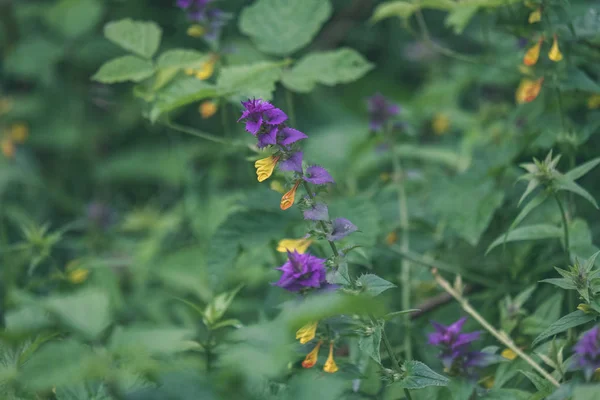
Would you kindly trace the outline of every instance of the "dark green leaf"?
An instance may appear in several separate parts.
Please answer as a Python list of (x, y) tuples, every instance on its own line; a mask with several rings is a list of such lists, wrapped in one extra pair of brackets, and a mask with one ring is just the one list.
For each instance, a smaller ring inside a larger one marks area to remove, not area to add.
[(376, 296), (385, 291), (386, 290), (396, 287), (396, 285), (376, 275), (372, 274), (366, 274), (359, 277), (356, 282), (358, 287), (363, 289), (366, 294), (372, 296)]
[(373, 333), (368, 336), (361, 336), (359, 339), (359, 348), (370, 356), (374, 360), (379, 364), (381, 364), (380, 347), (382, 336), (382, 328), (379, 324), (373, 328)]
[(486, 252), (486, 254), (499, 245), (503, 244), (504, 242), (508, 242), (530, 240), (536, 240), (556, 238), (560, 238), (563, 234), (562, 229), (552, 225), (541, 224), (537, 225), (531, 225), (517, 228), (511, 231), (507, 235), (503, 234), (491, 243)]
[(579, 310), (578, 310), (561, 318), (557, 321), (551, 324), (546, 330), (536, 337), (532, 344), (534, 346), (545, 340), (569, 329), (589, 322), (595, 319), (594, 315), (587, 314)]
[(117, 21), (111, 22), (105, 25), (104, 30), (104, 34), (106, 38), (125, 49), (143, 57), (148, 59), (152, 57), (158, 49), (161, 39), (162, 31), (156, 23), (152, 22), (147, 22), (135, 21), (131, 19), (125, 19)]
[(403, 364), (403, 368), (405, 372), (405, 376), (400, 381), (393, 383), (407, 389), (419, 389), (430, 386), (447, 386), (449, 381), (448, 378), (436, 373), (423, 363), (418, 361), (408, 361)]

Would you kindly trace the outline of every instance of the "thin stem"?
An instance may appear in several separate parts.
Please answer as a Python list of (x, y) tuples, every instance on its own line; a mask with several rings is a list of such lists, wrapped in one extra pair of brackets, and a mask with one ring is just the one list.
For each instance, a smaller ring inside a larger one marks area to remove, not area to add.
[(497, 330), (480, 315), (469, 303), (458, 290), (454, 289), (447, 280), (446, 280), (438, 273), (437, 269), (433, 269), (432, 272), (437, 283), (441, 287), (457, 301), (464, 311), (473, 317), (477, 322), (497, 339), (525, 361), (556, 387), (560, 387), (560, 383), (550, 374), (520, 349), (506, 333)]
[(563, 135), (567, 133), (566, 121), (563, 104), (562, 99), (562, 95), (560, 90), (557, 85), (556, 89), (557, 99), (557, 100), (559, 111), (560, 118), (561, 122), (561, 126), (563, 131)]
[[(303, 184), (304, 188), (311, 200), (314, 200), (314, 196), (309, 184), (305, 181), (303, 179)], [(328, 240), (328, 242), (330, 246), (335, 257), (339, 255), (337, 248), (334, 242)], [(326, 231), (326, 227), (324, 222), (323, 221), (319, 221), (321, 227), (324, 232)]]
[(285, 91), (285, 96), (289, 114), (290, 123), (292, 126), (296, 126), (296, 122), (294, 109), (293, 94), (290, 90), (286, 88)]
[(239, 143), (230, 141), (230, 140), (213, 135), (193, 128), (177, 124), (165, 119), (162, 122), (165, 126), (177, 131), (195, 136), (215, 143), (231, 145), (242, 145)]
[(568, 226), (568, 222), (566, 213), (562, 203), (557, 193), (554, 193), (554, 197), (558, 206), (560, 210), (562, 221), (564, 238), (565, 252), (566, 257), (567, 265), (569, 265), (571, 261), (570, 254), (570, 244)]

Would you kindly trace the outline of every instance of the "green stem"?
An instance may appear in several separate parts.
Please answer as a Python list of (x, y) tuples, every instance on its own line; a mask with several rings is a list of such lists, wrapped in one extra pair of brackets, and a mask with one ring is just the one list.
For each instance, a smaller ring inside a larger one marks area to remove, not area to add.
[[(314, 200), (314, 196), (309, 184), (305, 181), (303, 179), (303, 184), (304, 188), (311, 200)], [(329, 244), (335, 257), (339, 255), (337, 248), (334, 242), (330, 241), (328, 241)], [(326, 231), (326, 227), (324, 222), (323, 221), (319, 221), (321, 227), (324, 232)]]
[(570, 244), (568, 226), (568, 222), (566, 213), (562, 203), (558, 195), (559, 194), (554, 193), (554, 197), (560, 210), (562, 221), (564, 236), (565, 253), (566, 257), (567, 265), (569, 265), (571, 261), (570, 254)]
[(294, 109), (293, 94), (290, 90), (286, 88), (285, 91), (285, 96), (289, 115), (290, 123), (292, 126), (296, 126), (296, 122)]
[(163, 120), (162, 122), (165, 126), (177, 131), (195, 136), (215, 143), (228, 145), (241, 146), (242, 144), (237, 142), (233, 142), (227, 139), (216, 136), (193, 128), (173, 123), (168, 120)]

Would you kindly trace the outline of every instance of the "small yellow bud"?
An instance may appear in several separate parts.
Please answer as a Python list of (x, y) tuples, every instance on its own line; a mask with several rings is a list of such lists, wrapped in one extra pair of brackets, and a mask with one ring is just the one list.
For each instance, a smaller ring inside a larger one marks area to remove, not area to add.
[(501, 356), (509, 360), (514, 360), (517, 356), (517, 355), (512, 349), (508, 348), (506, 348), (501, 352)]
[(588, 98), (587, 105), (588, 108), (591, 109), (595, 109), (600, 108), (600, 94), (594, 94)]
[(217, 104), (215, 102), (211, 101), (205, 101), (200, 104), (199, 109), (200, 115), (201, 113), (202, 118), (206, 119), (211, 117), (212, 116), (217, 112), (218, 108)]
[(485, 377), (482, 381), (482, 385), (487, 389), (491, 389), (494, 385), (495, 381), (494, 376), (490, 376), (492, 375)]
[(540, 38), (536, 44), (529, 49), (526, 53), (524, 57), (523, 63), (528, 66), (532, 66), (536, 64), (539, 58), (540, 51), (542, 42), (542, 38)]
[(329, 373), (333, 373), (337, 372), (339, 368), (338, 367), (335, 362), (333, 356), (333, 348), (334, 344), (333, 340), (330, 344), (329, 354), (324, 366), (323, 370)]
[(201, 65), (200, 70), (195, 73), (196, 78), (200, 80), (205, 80), (209, 78), (213, 75), (216, 59), (212, 58)]
[(79, 284), (85, 281), (88, 277), (90, 273), (91, 272), (87, 269), (83, 268), (76, 268), (68, 273), (67, 279), (72, 283), (75, 284)]
[(296, 339), (300, 341), (301, 344), (305, 344), (314, 339), (316, 334), (316, 331), (318, 323), (317, 321), (306, 324), (296, 332)]
[(390, 231), (392, 232), (388, 233), (385, 240), (388, 245), (390, 245), (394, 244), (397, 240), (397, 233), (394, 231)]
[(312, 368), (316, 363), (318, 359), (318, 355), (321, 344), (322, 346), (322, 341), (319, 341), (316, 346), (315, 346), (311, 352), (309, 352), (302, 363), (302, 367), (305, 368)]
[(557, 35), (555, 34), (553, 38), (553, 43), (550, 51), (548, 54), (548, 56), (552, 61), (557, 62), (561, 61), (563, 58), (563, 56), (559, 48), (558, 44)]
[(9, 133), (10, 138), (15, 142), (18, 143), (22, 143), (27, 139), (29, 131), (28, 130), (28, 126), (23, 123), (16, 123), (11, 126)]
[(583, 304), (583, 303), (578, 305), (577, 309), (585, 313), (590, 313), (592, 311), (591, 307), (587, 304)]
[(523, 79), (517, 89), (515, 97), (518, 104), (527, 103), (532, 101), (536, 99), (540, 92), (544, 79), (543, 77), (536, 80)]
[(536, 23), (541, 21), (541, 8), (537, 8), (537, 9), (531, 12), (528, 19), (529, 24), (531, 24)]
[(442, 135), (448, 132), (450, 125), (450, 118), (446, 115), (442, 113), (439, 113), (435, 115), (435, 116), (432, 123), (433, 130), (436, 135)]
[(187, 35), (191, 37), (198, 38), (204, 35), (206, 31), (204, 27), (200, 25), (196, 24), (192, 24), (194, 25), (189, 26), (187, 30)]
[(255, 165), (258, 181), (262, 182), (267, 179), (271, 176), (278, 161), (279, 157), (270, 156), (256, 161)]

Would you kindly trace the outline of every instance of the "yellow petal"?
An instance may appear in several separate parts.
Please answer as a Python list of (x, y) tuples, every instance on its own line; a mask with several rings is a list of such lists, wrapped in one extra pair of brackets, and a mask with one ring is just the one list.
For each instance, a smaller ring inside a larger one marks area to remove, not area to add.
[(435, 116), (432, 123), (433, 130), (436, 135), (442, 135), (446, 133), (449, 129), (450, 125), (450, 120), (448, 116), (442, 113), (439, 113), (435, 115)]
[(200, 25), (196, 24), (194, 24), (187, 28), (187, 35), (196, 38), (198, 38), (204, 35), (206, 31), (204, 27)]
[(255, 164), (258, 182), (262, 182), (267, 179), (271, 176), (278, 161), (279, 157), (270, 156), (256, 161)]
[(29, 131), (28, 130), (28, 126), (23, 123), (16, 123), (11, 126), (9, 134), (11, 139), (15, 142), (18, 143), (22, 143), (27, 139)]
[(330, 345), (329, 354), (323, 369), (324, 371), (329, 373), (333, 373), (337, 372), (339, 368), (338, 367), (335, 362), (333, 356), (333, 342), (331, 342)]
[(537, 9), (531, 12), (528, 19), (529, 24), (531, 24), (536, 23), (541, 21), (541, 8), (537, 8)]
[(217, 104), (215, 102), (211, 101), (205, 101), (200, 104), (199, 109), (200, 115), (201, 113), (202, 118), (206, 119), (211, 117), (212, 116), (217, 112), (218, 108)]
[(544, 78), (542, 77), (537, 80), (523, 79), (520, 84), (516, 92), (516, 101), (518, 104), (527, 103), (532, 101), (536, 99), (540, 92)]
[(517, 356), (517, 354), (512, 350), (508, 348), (506, 348), (501, 352), (501, 356), (509, 360), (514, 360)]
[(588, 98), (587, 105), (589, 109), (595, 109), (600, 108), (600, 94), (595, 94)]
[(211, 58), (210, 60), (203, 63), (199, 70), (196, 74), (195, 76), (200, 80), (205, 80), (211, 77), (214, 71), (216, 60), (215, 58)]
[(562, 60), (563, 56), (559, 48), (558, 43), (557, 37), (558, 36), (554, 35), (553, 43), (550, 52), (548, 53), (548, 57), (553, 61), (558, 62)]
[(485, 388), (490, 389), (492, 388), (495, 382), (494, 376), (490, 376), (492, 375), (486, 377), (482, 380), (482, 384)]
[(288, 209), (294, 204), (295, 196), (296, 191), (300, 183), (299, 179), (295, 184), (291, 190), (284, 194), (282, 198), (280, 203), (280, 207), (283, 211)]
[(301, 254), (305, 253), (310, 245), (314, 242), (308, 238), (302, 238), (300, 239), (283, 239), (278, 242), (277, 251), (282, 252), (292, 251), (296, 251)]
[(313, 350), (309, 353), (307, 355), (302, 363), (302, 367), (307, 368), (312, 368), (316, 363), (318, 358), (318, 354), (321, 344), (322, 346), (322, 341), (319, 341)]
[(307, 324), (300, 328), (296, 333), (296, 339), (300, 341), (301, 344), (304, 344), (314, 339), (316, 332), (318, 321), (316, 321)]
[(524, 57), (523, 63), (528, 66), (531, 66), (536, 64), (539, 58), (540, 51), (542, 42), (541, 38), (538, 42), (527, 51)]
[(15, 153), (15, 146), (13, 142), (10, 138), (6, 137), (7, 138), (3, 138), (0, 142), (0, 146), (5, 157), (9, 158), (13, 158)]
[(87, 269), (83, 268), (76, 268), (68, 273), (67, 278), (71, 283), (75, 284), (79, 284), (85, 281), (88, 277), (90, 273), (91, 272)]

